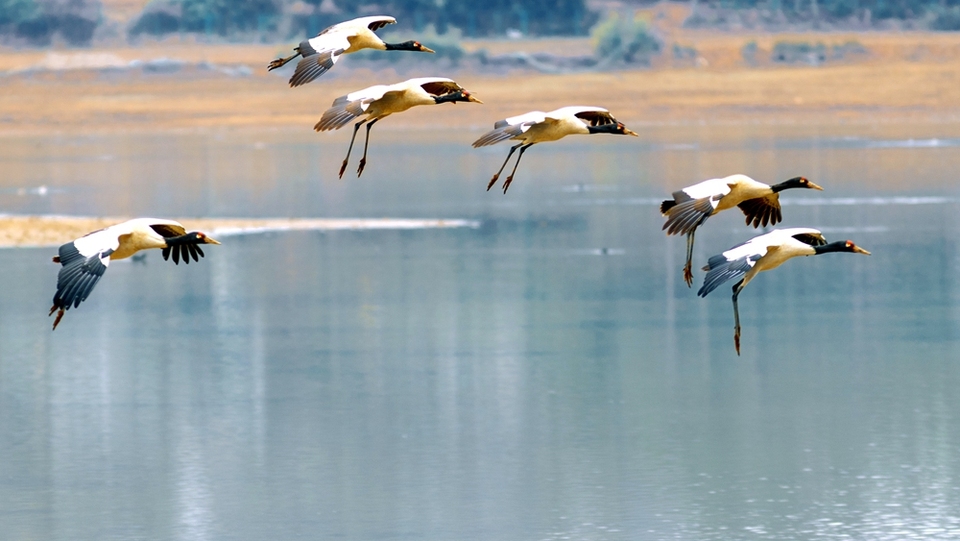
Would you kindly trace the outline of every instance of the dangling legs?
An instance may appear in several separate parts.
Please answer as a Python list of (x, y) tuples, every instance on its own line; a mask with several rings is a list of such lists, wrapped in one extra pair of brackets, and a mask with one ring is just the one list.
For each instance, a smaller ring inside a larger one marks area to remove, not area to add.
[(683, 271), (684, 279), (688, 286), (688, 287), (692, 287), (693, 276), (692, 271), (692, 255), (694, 242), (695, 228), (687, 234), (687, 243), (686, 262)]
[(358, 177), (361, 175), (366, 163), (367, 155), (367, 150), (369, 142), (370, 130), (372, 127), (380, 118), (376, 118), (367, 124), (366, 129), (366, 134), (364, 152), (363, 156), (359, 163), (358, 172)]
[(740, 339), (741, 329), (738, 308), (738, 297), (739, 293), (742, 289), (743, 280), (740, 280), (737, 284), (732, 287), (733, 294), (732, 298), (735, 318), (735, 331), (734, 336), (735, 346), (738, 356), (740, 355)]
[(365, 119), (355, 124), (354, 130), (349, 147), (348, 146), (348, 151), (342, 163), (339, 174), (339, 178), (342, 178), (348, 163), (349, 157), (352, 151), (352, 148), (354, 144), (355, 138), (360, 127), (370, 119)]
[(288, 57), (283, 57), (276, 59), (272, 61), (268, 64), (268, 72), (281, 67), (295, 58), (300, 55), (299, 48), (295, 48), (295, 54)]
[[(59, 307), (59, 311), (55, 320), (53, 324), (53, 330), (55, 330), (63, 317), (65, 313), (65, 307)], [(58, 306), (56, 304), (51, 307), (48, 317), (58, 310)]]
[(496, 174), (494, 174), (492, 178), (487, 187), (488, 192), (498, 179), (499, 177), (513, 153), (520, 147), (523, 146), (523, 143), (519, 143), (511, 147), (506, 158), (501, 167)]
[(511, 173), (505, 181), (503, 188), (503, 193), (505, 194), (509, 186), (512, 181), (518, 166), (519, 162), (522, 158), (522, 156), (526, 149), (527, 149), (535, 143), (528, 143), (520, 148), (520, 151), (518, 155), (518, 158)]

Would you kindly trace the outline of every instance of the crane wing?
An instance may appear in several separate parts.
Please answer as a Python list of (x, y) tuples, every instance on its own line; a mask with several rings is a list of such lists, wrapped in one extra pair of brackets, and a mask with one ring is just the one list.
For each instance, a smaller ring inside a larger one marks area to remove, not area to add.
[(792, 235), (793, 238), (805, 244), (812, 246), (821, 246), (827, 244), (827, 240), (818, 232), (805, 232)]
[(582, 119), (581, 114), (589, 116), (595, 113), (605, 113), (609, 115), (609, 112), (604, 108), (592, 106), (566, 106), (546, 113), (546, 117), (557, 118), (557, 119), (571, 116), (575, 116)]
[(744, 214), (746, 218), (745, 223), (751, 225), (755, 228), (769, 224), (774, 225), (783, 220), (779, 200), (779, 194), (774, 193), (763, 197), (743, 201), (738, 206)]
[(481, 137), (471, 145), (475, 148), (492, 145), (521, 135), (537, 122), (526, 122), (520, 124), (508, 125), (492, 130)]
[(342, 22), (331, 26), (320, 32), (319, 36), (332, 33), (341, 32), (348, 32), (355, 29), (365, 27), (372, 31), (376, 31), (387, 25), (396, 23), (396, 19), (390, 16), (381, 15), (377, 16), (371, 16), (358, 18)]
[(699, 296), (704, 297), (723, 283), (732, 279), (738, 279), (746, 275), (762, 257), (779, 249), (779, 246), (759, 246), (754, 250), (739, 257), (731, 259), (729, 254), (738, 248), (748, 246), (752, 242), (748, 242), (733, 248), (723, 254), (712, 256), (702, 270), (707, 272), (702, 287), (697, 291)]
[(385, 85), (376, 85), (337, 98), (323, 114), (320, 121), (313, 127), (317, 131), (325, 131), (338, 129), (365, 113), (371, 102), (381, 99), (392, 87)]
[(475, 148), (492, 145), (521, 135), (528, 130), (535, 124), (542, 122), (546, 119), (546, 113), (539, 111), (534, 111), (500, 120), (495, 123), (494, 129), (484, 135), (474, 142), (472, 146)]
[(346, 49), (346, 47), (332, 50), (317, 52), (304, 57), (298, 63), (294, 73), (289, 81), (290, 87), (297, 87), (311, 82), (331, 69), (342, 54)]
[(424, 91), (433, 96), (442, 96), (464, 90), (459, 84), (452, 80), (446, 79), (429, 79), (420, 85)]
[(62, 266), (58, 275), (57, 291), (53, 299), (54, 308), (66, 310), (72, 307), (78, 307), (80, 303), (86, 299), (109, 265), (109, 258), (114, 250), (109, 248), (88, 256), (81, 253), (73, 242), (60, 246), (59, 251), (59, 260)]
[(158, 224), (150, 224), (150, 228), (154, 230), (156, 233), (165, 238), (176, 237), (181, 236), (186, 234), (186, 230), (182, 225), (178, 224), (156, 223)]
[(681, 190), (673, 193), (674, 201), (664, 201), (661, 207), (661, 212), (668, 217), (662, 228), (668, 235), (681, 234), (687, 234), (695, 229), (711, 216), (716, 208), (721, 197), (723, 197), (719, 195), (694, 199)]
[(585, 122), (587, 125), (594, 126), (598, 126), (611, 124), (615, 124), (618, 122), (610, 113), (605, 110), (583, 110), (573, 115)]
[(185, 264), (189, 264), (191, 255), (194, 261), (199, 261), (199, 257), (204, 257), (205, 255), (200, 246), (194, 243), (181, 243), (170, 245), (162, 249), (163, 260), (167, 261), (172, 253), (174, 263), (178, 265), (181, 257)]
[(300, 43), (297, 49), (303, 58), (298, 63), (294, 73), (291, 77), (289, 83), (292, 88), (309, 83), (325, 73), (334, 66), (341, 55), (351, 46), (349, 38), (353, 33), (347, 29), (340, 31), (329, 32), (325, 31), (316, 37)]

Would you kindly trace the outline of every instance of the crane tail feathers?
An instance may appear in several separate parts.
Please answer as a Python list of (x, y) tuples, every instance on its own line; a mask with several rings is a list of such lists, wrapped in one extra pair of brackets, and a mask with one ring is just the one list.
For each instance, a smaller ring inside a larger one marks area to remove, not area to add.
[[(666, 213), (667, 219), (662, 229), (667, 231), (667, 235), (683, 234), (687, 234), (695, 229), (711, 216), (714, 210), (713, 203), (709, 197), (681, 202), (672, 202), (675, 204), (669, 206)], [(663, 206), (669, 202), (665, 200), (661, 206), (661, 210), (663, 213)]]
[(707, 265), (702, 269), (707, 271), (702, 287), (698, 291), (698, 296), (704, 297), (719, 286), (731, 279), (742, 277), (753, 268), (756, 260), (747, 257), (731, 261), (726, 259), (723, 255), (718, 255), (710, 258)]
[(58, 309), (67, 310), (72, 307), (77, 308), (89, 295), (106, 270), (112, 250), (101, 252), (87, 258), (81, 257), (70, 257), (71, 249), (73, 243), (69, 243), (61, 247), (60, 251), (62, 261), (66, 261), (58, 274), (57, 291), (53, 299), (53, 306)]
[(335, 101), (334, 106), (325, 111), (320, 120), (314, 127), (315, 131), (325, 131), (338, 129), (346, 125), (358, 117), (365, 113), (362, 101), (355, 101), (353, 102), (348, 102), (337, 105)]
[(518, 135), (522, 134), (522, 132), (516, 132), (509, 129), (510, 127), (502, 129), (496, 129), (491, 131), (484, 135), (474, 142), (472, 146), (475, 148), (492, 145), (504, 141), (508, 140)]

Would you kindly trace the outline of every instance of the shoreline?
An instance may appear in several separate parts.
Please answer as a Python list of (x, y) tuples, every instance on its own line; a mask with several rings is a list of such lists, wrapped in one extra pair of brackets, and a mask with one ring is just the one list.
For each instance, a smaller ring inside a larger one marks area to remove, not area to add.
[[(303, 231), (339, 231), (477, 228), (481, 225), (479, 221), (462, 219), (351, 218), (184, 218), (176, 220), (184, 224), (188, 231), (200, 230), (215, 238), (276, 232)], [(53, 215), (1, 215), (0, 220), (0, 248), (54, 248), (90, 233), (130, 219), (129, 217), (96, 217)]]

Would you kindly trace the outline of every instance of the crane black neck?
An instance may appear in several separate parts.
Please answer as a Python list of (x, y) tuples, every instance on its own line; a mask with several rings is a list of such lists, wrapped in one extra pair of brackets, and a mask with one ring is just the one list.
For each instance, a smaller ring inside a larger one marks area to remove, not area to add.
[(615, 122), (597, 126), (587, 126), (589, 134), (623, 134), (623, 129), (621, 125)]
[(420, 45), (415, 41), (408, 41), (394, 44), (388, 43), (384, 43), (385, 47), (385, 50), (418, 51), (420, 51)]
[(192, 244), (201, 244), (202, 242), (198, 232), (190, 232), (183, 235), (174, 237), (169, 237), (165, 239), (165, 243), (169, 246)]
[(846, 241), (838, 241), (831, 243), (813, 247), (816, 255), (833, 252), (853, 252), (851, 245)]
[(788, 180), (771, 186), (772, 193), (777, 193), (786, 189), (797, 188), (804, 188), (808, 187), (808, 186), (803, 177), (795, 177)]
[(448, 102), (469, 101), (468, 97), (464, 95), (462, 91), (453, 92), (439, 96), (434, 96), (435, 103), (440, 104)]

